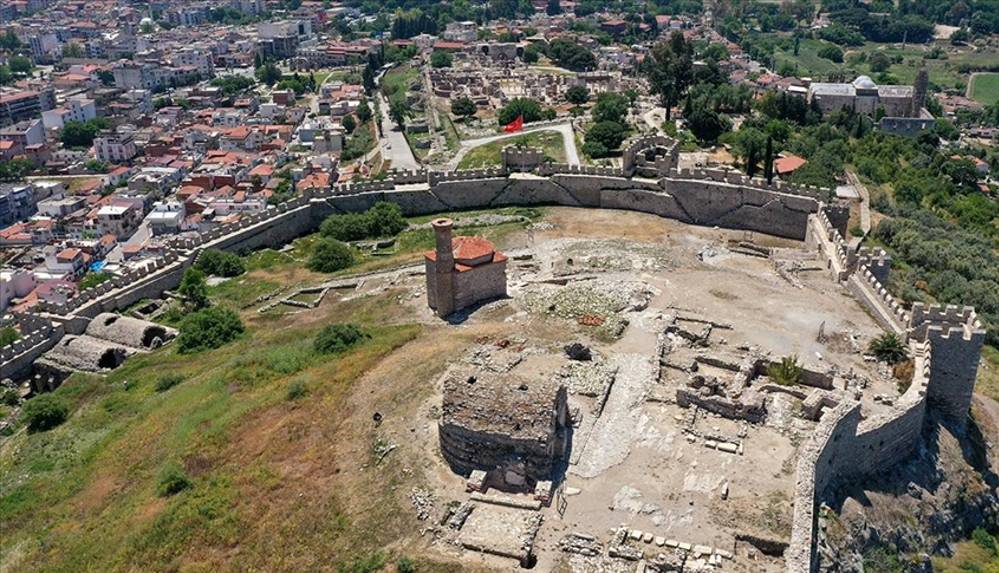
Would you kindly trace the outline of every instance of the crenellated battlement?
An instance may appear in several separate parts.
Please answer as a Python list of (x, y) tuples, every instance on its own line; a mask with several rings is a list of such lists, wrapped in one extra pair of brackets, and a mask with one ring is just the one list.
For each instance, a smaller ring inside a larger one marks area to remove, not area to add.
[(533, 171), (537, 169), (544, 163), (545, 155), (543, 149), (534, 147), (521, 147), (514, 145), (506, 145), (501, 150), (501, 160), (504, 169), (508, 171)]

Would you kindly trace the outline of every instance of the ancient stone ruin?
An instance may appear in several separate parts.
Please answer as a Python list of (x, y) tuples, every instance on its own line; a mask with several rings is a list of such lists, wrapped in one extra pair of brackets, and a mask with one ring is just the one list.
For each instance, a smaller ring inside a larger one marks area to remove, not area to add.
[(455, 472), (466, 476), (477, 470), (486, 472), (488, 485), (502, 489), (532, 491), (538, 482), (551, 480), (555, 462), (565, 456), (568, 446), (568, 430), (569, 422), (566, 387), (554, 380), (530, 380), (511, 373), (496, 373), (484, 369), (462, 368), (449, 373), (444, 381), (442, 415), (439, 422), (440, 447), (444, 458)]

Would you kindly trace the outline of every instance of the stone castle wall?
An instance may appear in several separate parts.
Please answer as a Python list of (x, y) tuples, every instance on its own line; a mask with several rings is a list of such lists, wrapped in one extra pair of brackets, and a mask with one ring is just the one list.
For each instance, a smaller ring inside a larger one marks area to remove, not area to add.
[(817, 554), (817, 529), (818, 505), (830, 487), (843, 480), (857, 479), (904, 461), (918, 447), (927, 405), (926, 396), (931, 374), (931, 354), (929, 345), (913, 342), (909, 348), (915, 360), (915, 372), (909, 387), (892, 408), (875, 416), (862, 420), (859, 401), (845, 401), (824, 414), (812, 435), (800, 451), (796, 472), (791, 542), (784, 556), (788, 573), (813, 573), (819, 570), (820, 559)]

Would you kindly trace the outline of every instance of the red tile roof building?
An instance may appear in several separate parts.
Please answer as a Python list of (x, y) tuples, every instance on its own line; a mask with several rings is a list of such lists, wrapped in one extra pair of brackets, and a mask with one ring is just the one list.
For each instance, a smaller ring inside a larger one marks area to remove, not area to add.
[(481, 237), (458, 236), (452, 238), (453, 222), (449, 219), (436, 219), (432, 223), (435, 233), (436, 249), (425, 253), (425, 264), (428, 304), (440, 318), (445, 318), (457, 311), (481, 302), (506, 296), (506, 270), (507, 256), (495, 249), (492, 243)]

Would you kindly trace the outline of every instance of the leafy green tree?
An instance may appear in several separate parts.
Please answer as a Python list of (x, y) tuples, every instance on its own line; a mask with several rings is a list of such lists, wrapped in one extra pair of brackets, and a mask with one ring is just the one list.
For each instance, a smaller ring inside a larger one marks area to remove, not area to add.
[(393, 98), (390, 102), (389, 107), (389, 115), (392, 120), (400, 129), (404, 129), (411, 112), (409, 107), (405, 100)]
[(12, 73), (16, 75), (26, 75), (31, 72), (34, 66), (29, 58), (22, 56), (13, 56), (7, 61), (7, 66)]
[(324, 220), (320, 226), (320, 235), (342, 241), (355, 241), (364, 239), (369, 237), (369, 228), (368, 219), (365, 214), (359, 213), (333, 214)]
[(450, 68), (453, 64), (453, 56), (449, 52), (441, 50), (435, 50), (431, 56), (431, 66), (435, 68)]
[(112, 72), (108, 70), (100, 70), (96, 73), (98, 78), (104, 86), (110, 86), (114, 84), (114, 76)]
[(346, 268), (353, 264), (354, 260), (354, 254), (350, 247), (346, 244), (340, 241), (333, 239), (324, 238), (317, 242), (307, 265), (309, 269), (315, 272), (330, 273)]
[(66, 147), (77, 148), (86, 148), (92, 145), (94, 139), (100, 131), (107, 128), (109, 124), (105, 118), (95, 118), (84, 122), (76, 121), (70, 121), (65, 123), (60, 137), (62, 142)]
[(478, 108), (473, 100), (467, 97), (462, 97), (451, 101), (451, 110), (455, 115), (464, 118), (474, 116)]
[(720, 135), (729, 130), (731, 124), (728, 119), (712, 109), (706, 109), (701, 106), (697, 106), (688, 113), (685, 112), (685, 117), (689, 128), (696, 138), (702, 142), (711, 143), (716, 141)]
[(347, 134), (352, 134), (357, 127), (356, 120), (350, 115), (346, 115), (342, 121), (342, 125)]
[[(619, 123), (612, 121), (600, 121), (592, 126), (587, 132), (585, 137), (587, 143), (592, 142), (596, 143), (603, 147), (608, 152), (618, 149), (624, 140), (626, 133), (626, 129)], [(596, 151), (600, 148), (590, 147), (590, 151)]]
[(583, 85), (577, 85), (571, 87), (567, 90), (565, 95), (568, 102), (577, 105), (585, 104), (589, 99), (589, 90)]
[(281, 79), (282, 75), (281, 70), (274, 64), (269, 62), (256, 69), (255, 76), (258, 81), (267, 85), (273, 85)]
[(8, 326), (0, 328), (0, 347), (6, 346), (13, 343), (20, 338), (20, 335), (16, 329)]
[(85, 52), (80, 44), (73, 42), (63, 45), (61, 52), (63, 58), (81, 58), (85, 56)]
[(530, 64), (538, 62), (542, 53), (544, 53), (541, 47), (536, 43), (532, 43), (526, 47), (521, 58), (525, 63)]
[(618, 124), (625, 125), (630, 103), (628, 99), (625, 95), (615, 92), (603, 92), (597, 97), (597, 101), (592, 110), (593, 120), (598, 123), (603, 122), (613, 122)]
[(549, 44), (548, 55), (558, 66), (575, 71), (589, 71), (595, 69), (597, 64), (596, 59), (593, 53), (585, 47), (574, 41), (564, 38), (558, 38)]
[(398, 204), (384, 201), (381, 201), (374, 204), (365, 214), (368, 221), (368, 230), (370, 235), (374, 237), (388, 237), (396, 235), (405, 229), (408, 225)]
[(233, 253), (223, 251), (216, 249), (207, 249), (200, 254), (195, 265), (198, 270), (208, 275), (223, 277), (234, 277), (245, 273), (245, 266), (242, 259)]
[(891, 59), (883, 52), (877, 51), (868, 56), (868, 64), (872, 72), (878, 73), (887, 71), (891, 65)]
[(674, 31), (668, 42), (662, 42), (653, 46), (650, 55), (643, 64), (645, 74), (649, 80), (651, 91), (659, 96), (660, 103), (666, 110), (666, 120), (671, 118), (671, 110), (680, 100), (686, 92), (690, 85), (693, 77), (693, 46), (687, 42), (680, 31)]
[(829, 60), (835, 63), (843, 63), (843, 53), (841, 49), (834, 45), (830, 44), (822, 47), (817, 51), (818, 57)]
[(332, 324), (323, 328), (317, 335), (314, 341), (314, 349), (321, 354), (336, 354), (341, 353), (365, 339), (370, 337), (354, 324)]
[(194, 309), (201, 309), (209, 305), (207, 285), (204, 273), (196, 267), (191, 267), (185, 270), (185, 271), (178, 289), (178, 293), (185, 297), (187, 304)]
[(32, 433), (49, 430), (61, 424), (68, 418), (69, 408), (62, 399), (50, 393), (44, 393), (26, 401), (22, 408), (21, 415), (26, 424), (28, 431)]
[(0, 38), (0, 49), (11, 52), (18, 50), (22, 45), (18, 37), (14, 34), (13, 30), (7, 29)]
[(222, 307), (209, 307), (187, 315), (180, 326), (180, 333), (177, 338), (178, 350), (183, 354), (218, 348), (236, 339), (243, 334), (245, 328), (235, 311)]
[(544, 119), (543, 109), (540, 104), (536, 100), (529, 98), (514, 98), (507, 103), (498, 113), (498, 122), (500, 126), (506, 125), (517, 119), (517, 117), (522, 116), (525, 123), (535, 122)]
[(373, 113), (366, 99), (363, 99), (360, 103), (356, 111), (359, 120), (363, 123), (367, 123), (373, 117)]
[(562, 8), (561, 8), (559, 0), (548, 0), (546, 7), (546, 14), (550, 16), (556, 15), (562, 13)]

